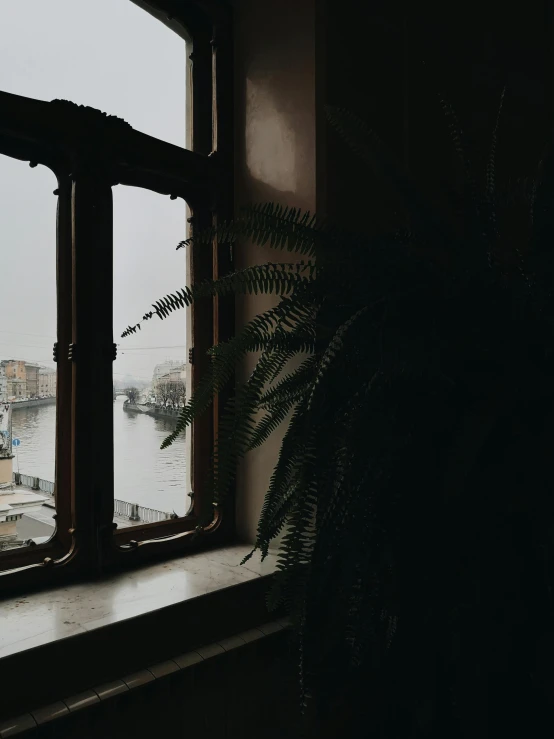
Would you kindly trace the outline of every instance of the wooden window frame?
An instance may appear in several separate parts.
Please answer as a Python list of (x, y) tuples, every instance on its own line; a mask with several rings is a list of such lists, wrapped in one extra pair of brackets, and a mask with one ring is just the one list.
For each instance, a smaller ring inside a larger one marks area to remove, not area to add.
[[(194, 494), (186, 517), (130, 527), (117, 532), (113, 519), (114, 502), (113, 443), (102, 450), (102, 469), (113, 470), (110, 479), (96, 479), (92, 472), (99, 467), (95, 439), (105, 438), (105, 428), (113, 429), (112, 363), (115, 351), (113, 332), (113, 254), (112, 187), (116, 184), (135, 186), (186, 201), (189, 207), (191, 231), (200, 230), (232, 216), (233, 167), (231, 10), (224, 0), (129, 0), (154, 16), (192, 44), (190, 98), (190, 149), (183, 149), (134, 130), (127, 122), (94, 109), (59, 100), (44, 102), (0, 92), (0, 154), (50, 168), (58, 179), (57, 252), (57, 343), (54, 350), (58, 369), (56, 412), (56, 532), (51, 540), (39, 545), (12, 550), (0, 554), (0, 592), (15, 587), (49, 583), (76, 576), (96, 574), (104, 569), (138, 563), (156, 556), (228, 543), (234, 534), (234, 502), (231, 497), (225, 507), (214, 506), (212, 522), (200, 527), (201, 496), (218, 423), (219, 403), (194, 424), (192, 436), (192, 482)], [(193, 390), (207, 367), (209, 346), (233, 335), (234, 315), (232, 300), (215, 299), (191, 310), (194, 359), (191, 369)], [(192, 247), (190, 272), (194, 281), (220, 276), (232, 269), (229, 245), (214, 242), (212, 249)], [(98, 267), (99, 263), (111, 266), (107, 271)]]

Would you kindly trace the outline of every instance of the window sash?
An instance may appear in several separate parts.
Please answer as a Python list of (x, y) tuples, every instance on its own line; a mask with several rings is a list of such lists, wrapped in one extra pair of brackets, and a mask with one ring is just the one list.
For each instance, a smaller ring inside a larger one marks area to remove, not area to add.
[[(58, 385), (56, 435), (56, 489), (57, 531), (51, 542), (7, 552), (0, 558), (0, 589), (22, 582), (43, 581), (123, 562), (135, 561), (188, 546), (198, 523), (200, 499), (218, 419), (218, 405), (193, 427), (192, 477), (195, 494), (189, 517), (114, 531), (112, 362), (114, 341), (112, 334), (112, 184), (136, 186), (185, 199), (191, 210), (192, 229), (203, 228), (231, 214), (231, 126), (215, 125), (222, 114), (230, 115), (231, 66), (214, 65), (217, 54), (230, 60), (229, 37), (221, 14), (214, 29), (212, 21), (201, 23), (205, 9), (193, 12), (192, 116), (190, 137), (194, 151), (182, 149), (139, 132), (118, 118), (66, 101), (42, 102), (0, 91), (0, 153), (50, 167), (58, 177), (57, 261), (58, 357)], [(229, 304), (221, 322), (216, 299), (211, 305), (193, 306), (191, 319), (196, 362), (191, 366), (193, 390), (208, 361), (205, 350), (225, 335), (233, 322)], [(229, 269), (229, 250), (215, 242), (213, 249), (192, 248), (191, 269), (195, 281), (211, 277)], [(222, 527), (222, 512), (217, 509), (205, 532), (229, 533), (232, 527), (232, 515)], [(103, 480), (95, 480), (90, 472), (101, 467), (110, 471)], [(108, 278), (100, 263), (110, 265)], [(173, 15), (167, 25), (182, 22)], [(227, 85), (226, 98), (219, 83)], [(212, 2), (210, 12), (220, 4)]]

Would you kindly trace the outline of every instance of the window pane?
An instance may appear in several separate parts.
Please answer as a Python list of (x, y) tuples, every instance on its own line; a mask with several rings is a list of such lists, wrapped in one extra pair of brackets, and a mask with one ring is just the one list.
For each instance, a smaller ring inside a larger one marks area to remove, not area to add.
[(185, 98), (188, 58), (185, 41), (172, 31), (129, 0), (21, 0), (2, 8), (2, 22), (0, 26), (0, 90), (41, 100), (64, 99), (96, 108), (124, 119), (138, 130), (174, 144), (185, 147)]
[(0, 267), (3, 314), (0, 333), (0, 550), (23, 546), (29, 538), (37, 542), (47, 540), (54, 532), (55, 431), (56, 421), (56, 370), (52, 360), (52, 350), (56, 337), (56, 197), (52, 194), (58, 183), (53, 173), (42, 166), (32, 169), (24, 162), (0, 155)]
[(160, 450), (161, 442), (174, 430), (179, 410), (185, 399), (188, 372), (187, 317), (185, 310), (177, 311), (164, 321), (155, 318), (142, 323), (142, 329), (126, 339), (118, 339), (123, 329), (139, 320), (154, 301), (186, 284), (186, 250), (175, 250), (177, 243), (185, 238), (186, 207), (181, 200), (174, 201), (146, 190), (117, 186), (114, 190), (114, 338), (119, 344), (114, 369), (114, 416), (115, 520), (120, 528), (133, 524), (162, 520), (172, 514), (184, 515), (188, 508), (190, 487), (188, 472), (186, 439), (181, 437), (168, 449)]

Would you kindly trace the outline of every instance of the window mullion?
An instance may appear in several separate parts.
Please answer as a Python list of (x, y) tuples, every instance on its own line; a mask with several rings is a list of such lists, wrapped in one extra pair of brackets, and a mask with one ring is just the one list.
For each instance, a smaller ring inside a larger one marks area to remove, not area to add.
[(74, 433), (72, 450), (77, 554), (92, 569), (98, 568), (106, 539), (111, 538), (113, 526), (113, 421), (112, 371), (113, 353), (113, 310), (112, 306), (113, 218), (112, 193), (108, 179), (101, 174), (83, 169), (74, 176), (72, 192), (73, 240), (73, 314), (72, 343), (69, 349), (72, 364)]
[[(214, 435), (213, 414), (206, 413), (194, 420), (192, 431), (191, 466), (191, 475), (194, 498), (194, 511), (197, 515), (201, 514), (203, 496), (208, 493), (205, 488), (208, 477)], [(194, 351), (194, 360), (191, 366), (191, 382), (192, 392), (195, 392), (202, 378), (208, 372), (210, 359), (207, 351), (213, 344), (214, 307), (216, 303), (215, 298), (210, 302), (204, 300), (200, 306), (193, 302), (190, 311)], [(190, 259), (190, 271), (195, 283), (212, 278), (214, 266), (213, 251), (203, 244), (193, 241)], [(214, 221), (211, 203), (191, 207), (191, 237), (196, 233), (201, 233), (213, 226)]]
[(72, 485), (72, 455), (68, 453), (71, 448), (72, 428), (72, 374), (67, 348), (71, 342), (72, 320), (72, 190), (70, 178), (65, 175), (58, 175), (57, 242), (56, 268), (57, 272), (57, 341), (54, 351), (54, 358), (57, 363), (56, 428), (55, 500), (56, 504), (56, 537), (68, 550), (71, 544), (74, 526)]

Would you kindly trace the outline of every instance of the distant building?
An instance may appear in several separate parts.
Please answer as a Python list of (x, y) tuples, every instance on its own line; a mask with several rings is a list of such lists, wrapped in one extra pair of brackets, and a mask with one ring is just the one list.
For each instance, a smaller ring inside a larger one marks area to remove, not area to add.
[(57, 378), (56, 370), (45, 368), (39, 368), (38, 377), (38, 394), (42, 396), (47, 396), (52, 397), (56, 396)]
[(5, 367), (6, 371), (6, 377), (8, 378), (26, 380), (26, 365), (25, 361), (21, 360), (9, 359), (11, 360), (3, 360), (2, 363)]
[(7, 386), (7, 382), (5, 366), (0, 363), (0, 401), (6, 401), (8, 398), (7, 390), (8, 390)]
[(9, 400), (26, 397), (26, 381), (18, 378), (7, 378), (7, 395)]
[(8, 399), (26, 397), (27, 393), (26, 382), (26, 369), (24, 360), (19, 360), (9, 359), (1, 361), (5, 369), (5, 373), (7, 384), (7, 393)]
[(174, 383), (185, 382), (185, 366), (180, 366), (172, 369), (160, 377), (160, 381)]
[(40, 366), (32, 363), (25, 363), (26, 377), (26, 385), (27, 397), (34, 398), (40, 394), (39, 389), (39, 374)]
[(182, 360), (167, 360), (167, 361), (156, 365), (154, 368), (153, 377), (153, 386), (163, 376), (173, 371), (180, 370), (178, 371), (184, 370), (185, 366), (185, 362)]
[(164, 363), (157, 365), (154, 369), (152, 385), (152, 393), (157, 403), (164, 405), (169, 404), (175, 406), (185, 401), (186, 375), (186, 363), (181, 360), (171, 360)]
[(48, 385), (49, 395), (55, 397), (57, 393), (57, 371), (50, 371), (48, 374)]

